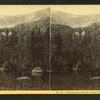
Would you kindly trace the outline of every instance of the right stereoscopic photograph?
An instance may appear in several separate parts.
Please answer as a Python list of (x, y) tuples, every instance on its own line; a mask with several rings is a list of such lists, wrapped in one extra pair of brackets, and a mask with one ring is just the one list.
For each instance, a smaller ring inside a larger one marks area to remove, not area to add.
[(100, 6), (52, 6), (51, 9), (51, 15), (50, 19), (51, 29), (51, 74), (50, 78), (51, 88), (53, 90), (99, 90), (100, 88)]

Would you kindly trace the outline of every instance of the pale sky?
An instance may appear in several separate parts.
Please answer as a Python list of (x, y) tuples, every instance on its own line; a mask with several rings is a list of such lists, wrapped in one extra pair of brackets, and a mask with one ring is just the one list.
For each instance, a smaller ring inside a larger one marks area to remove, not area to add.
[(39, 10), (48, 8), (50, 6), (36, 6), (34, 5), (35, 6), (28, 5), (30, 6), (26, 6), (24, 5), (25, 6), (19, 5), (15, 6), (17, 5), (10, 5), (12, 6), (8, 5), (3, 5), (5, 6), (1, 5), (0, 6), (0, 15), (18, 15), (25, 14), (36, 11), (40, 11)]
[(27, 6), (23, 5), (25, 6), (21, 5), (16, 5), (18, 6), (14, 5), (0, 5), (0, 15), (17, 15), (24, 14), (36, 11), (43, 9), (45, 9), (51, 6), (51, 7), (51, 8), (56, 10), (65, 12), (74, 14), (79, 15), (84, 15), (95, 14), (100, 13), (100, 5), (97, 6), (93, 5), (95, 6), (91, 5), (93, 6), (84, 5), (86, 6), (71, 5), (68, 5), (64, 6), (66, 5), (62, 6), (60, 5), (54, 6), (56, 5), (50, 5), (50, 6), (48, 5), (43, 6), (42, 4), (42, 6), (40, 5), (36, 6), (38, 5), (27, 5), (29, 6), (25, 5)]
[(82, 6), (82, 5), (77, 6), (79, 5), (74, 5), (76, 6), (72, 5), (67, 6), (69, 5), (66, 6), (52, 6), (52, 10), (53, 9), (65, 12), (74, 14), (79, 15), (87, 15), (100, 13), (100, 5), (96, 5), (98, 6), (94, 5), (96, 6), (90, 5), (91, 6), (87, 5), (83, 6), (85, 5)]

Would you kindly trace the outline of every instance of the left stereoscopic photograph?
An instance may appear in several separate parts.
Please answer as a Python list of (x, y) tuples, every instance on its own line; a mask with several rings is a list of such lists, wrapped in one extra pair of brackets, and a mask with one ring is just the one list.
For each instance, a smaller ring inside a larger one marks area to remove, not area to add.
[(8, 5), (10, 6), (0, 6), (0, 77), (0, 90), (48, 90), (49, 88), (49, 48), (50, 24), (50, 8), (47, 6), (12, 6)]

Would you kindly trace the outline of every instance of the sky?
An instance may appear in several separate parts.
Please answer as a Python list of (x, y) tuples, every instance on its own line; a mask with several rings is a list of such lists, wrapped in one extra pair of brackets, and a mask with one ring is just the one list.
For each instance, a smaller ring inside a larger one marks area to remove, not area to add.
[[(27, 5), (29, 6), (25, 5), (27, 6), (23, 5), (25, 6), (21, 5), (16, 5), (18, 6), (14, 5), (3, 5), (5, 6), (1, 5), (0, 6), (0, 15), (19, 15), (28, 13), (36, 11), (43, 9), (45, 9), (49, 7), (49, 5), (45, 6), (41, 5), (43, 6), (39, 5), (38, 6), (36, 5)], [(56, 10), (65, 12), (74, 14), (79, 15), (88, 15), (100, 13), (100, 5), (96, 6), (97, 5), (92, 6), (94, 5), (90, 6), (86, 5), (84, 6), (72, 5), (68, 5), (64, 6), (66, 5), (63, 6), (59, 5), (57, 6), (51, 5), (51, 8)]]
[(19, 5), (15, 6), (17, 5), (10, 5), (12, 6), (8, 5), (3, 5), (5, 6), (0, 5), (0, 15), (18, 15), (30, 13), (30, 12), (34, 12), (39, 10), (48, 8), (48, 6), (33, 6), (29, 5), (31, 6), (27, 6), (23, 5), (25, 6)]
[(87, 5), (83, 6), (82, 5), (78, 6), (77, 5), (73, 6), (75, 5), (72, 5), (68, 6), (52, 6), (52, 10), (53, 9), (65, 12), (74, 14), (79, 15), (88, 15), (100, 13), (100, 5), (96, 6), (90, 5), (92, 6)]

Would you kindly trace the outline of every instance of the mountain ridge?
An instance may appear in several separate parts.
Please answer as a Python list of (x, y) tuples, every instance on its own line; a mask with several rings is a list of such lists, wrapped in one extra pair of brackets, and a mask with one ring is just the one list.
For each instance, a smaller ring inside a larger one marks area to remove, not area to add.
[(0, 21), (0, 28), (11, 28), (16, 26), (17, 25), (27, 23), (33, 22), (33, 23), (37, 21), (41, 21), (48, 18), (52, 21), (50, 21), (52, 25), (53, 24), (66, 25), (67, 25), (73, 28), (84, 27), (86, 27), (94, 23), (96, 23), (100, 22), (100, 12), (99, 14), (87, 15), (80, 15), (69, 13), (64, 12), (56, 10), (54, 10), (49, 7), (49, 8), (44, 9), (37, 11), (26, 14), (10, 16), (4, 15), (6, 16), (2, 15), (1, 14)]
[(52, 18), (51, 19), (53, 20), (51, 20), (53, 24), (57, 24), (66, 25), (70, 26), (74, 28), (81, 27), (85, 27), (93, 23), (95, 23), (100, 22), (100, 13), (91, 15), (78, 15), (70, 13), (62, 12), (63, 11), (52, 10), (51, 14)]
[(26, 14), (20, 15), (9, 16), (5, 15), (3, 19), (3, 15), (1, 19), (0, 17), (0, 28), (11, 28), (17, 25), (18, 24), (29, 22), (35, 22), (33, 21), (44, 19), (49, 17), (50, 15), (50, 8), (46, 8), (48, 9), (45, 9), (34, 12)]

